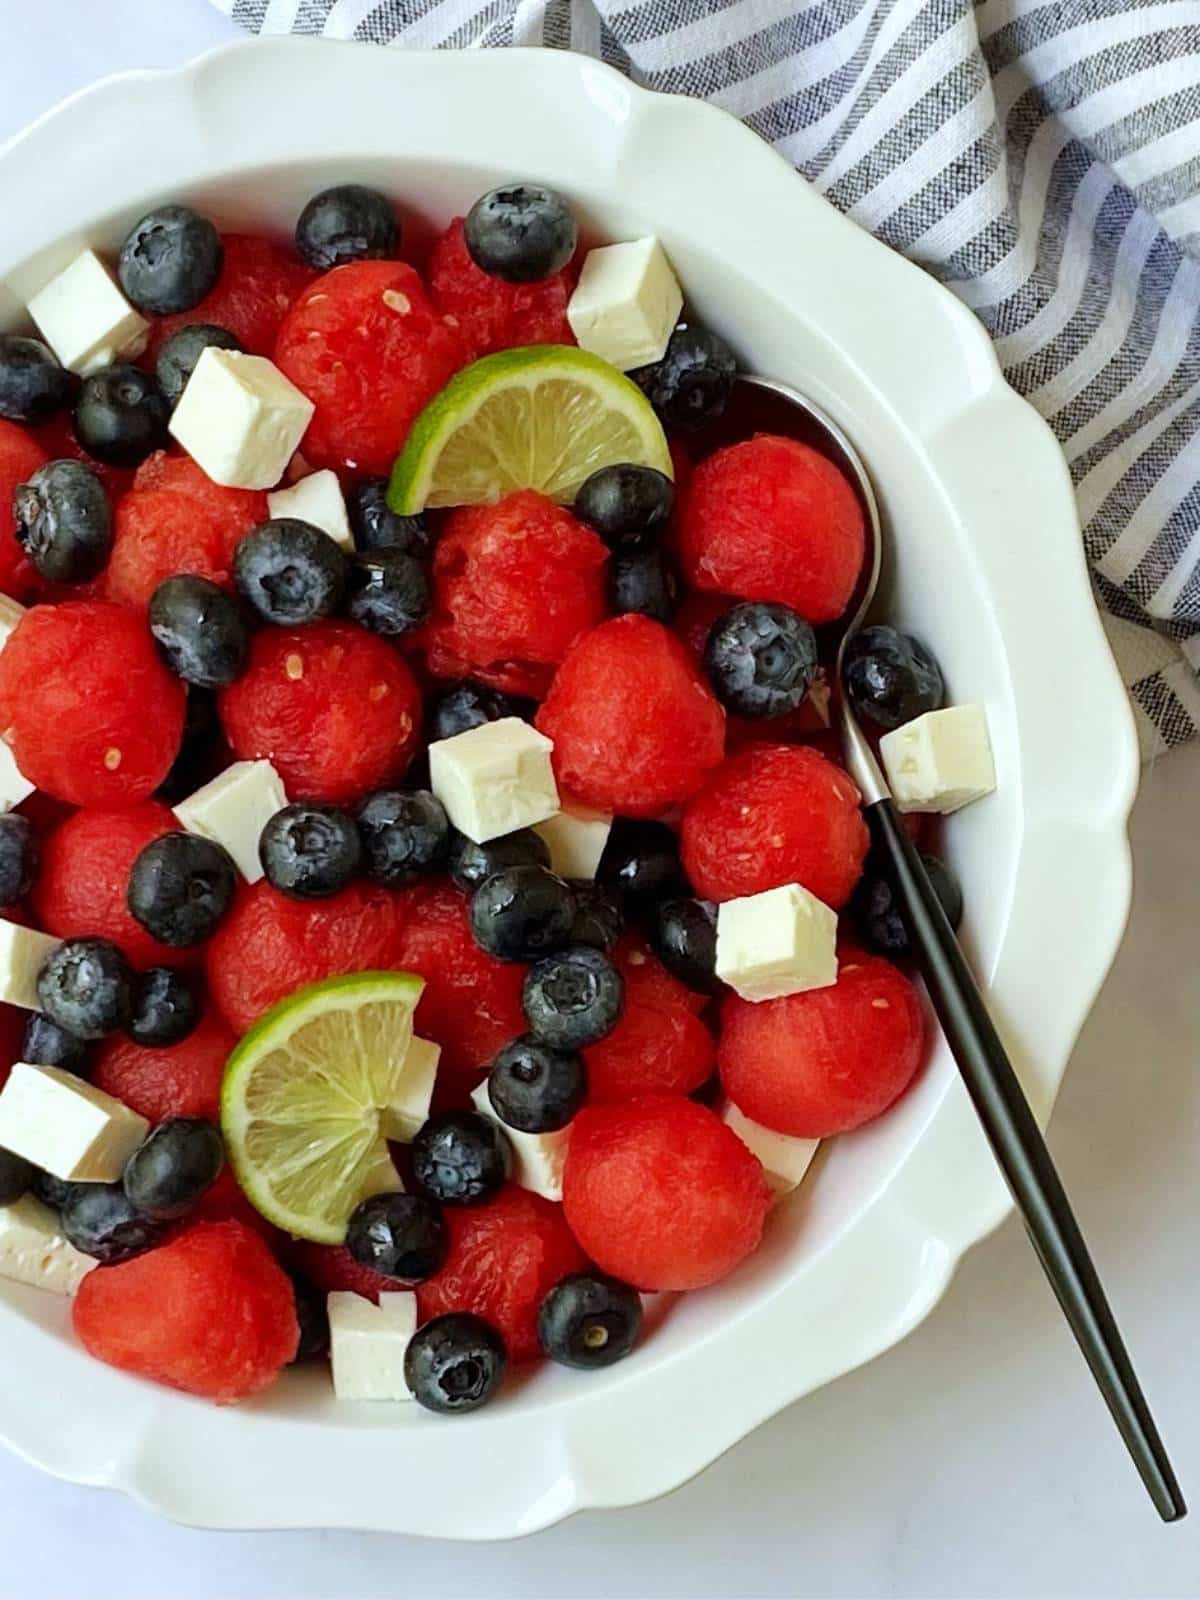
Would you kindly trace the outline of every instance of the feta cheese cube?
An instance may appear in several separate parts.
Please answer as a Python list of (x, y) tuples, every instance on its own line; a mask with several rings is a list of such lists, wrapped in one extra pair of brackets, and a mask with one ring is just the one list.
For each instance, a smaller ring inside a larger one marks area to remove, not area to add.
[(405, 1056), (399, 1092), (381, 1114), (381, 1127), (386, 1139), (398, 1142), (411, 1142), (428, 1117), (441, 1050), (441, 1046), (431, 1041), (413, 1036)]
[(720, 904), (717, 915), (716, 974), (744, 999), (758, 1002), (836, 983), (836, 913), (798, 884), (790, 884)]
[(32, 1010), (40, 1010), (37, 983), (42, 967), (62, 941), (51, 936), (0, 918), (0, 1002)]
[(794, 1137), (771, 1130), (747, 1117), (730, 1101), (723, 1108), (723, 1120), (761, 1162), (768, 1185), (777, 1196), (789, 1193), (798, 1186), (812, 1161), (819, 1144), (819, 1140)]
[(215, 483), (228, 487), (262, 490), (278, 485), (312, 418), (315, 406), (269, 359), (209, 346), (203, 351), (170, 420), (169, 431)]
[(282, 780), (269, 760), (236, 762), (174, 808), (175, 815), (185, 830), (220, 844), (229, 852), (242, 876), (251, 884), (264, 876), (259, 854), (259, 839), (267, 821), (288, 803)]
[(345, 550), (351, 551), (355, 548), (344, 497), (336, 474), (329, 469), (304, 476), (287, 488), (268, 494), (268, 507), (271, 518), (295, 518), (308, 523), (326, 533)]
[(995, 790), (995, 774), (985, 709), (977, 703), (931, 711), (885, 735), (880, 742), (880, 752), (895, 802), (901, 811), (948, 814)]
[(63, 1295), (73, 1295), (83, 1278), (98, 1262), (70, 1244), (62, 1233), (55, 1213), (32, 1194), (28, 1194), (0, 1209), (0, 1276), (28, 1285)]
[(652, 237), (592, 249), (588, 254), (566, 313), (580, 348), (595, 353), (624, 372), (661, 360), (684, 303), (680, 286), (658, 239)]
[(614, 822), (612, 815), (573, 801), (564, 801), (561, 811), (534, 827), (549, 849), (553, 871), (564, 878), (593, 880)]
[(149, 1131), (150, 1123), (115, 1098), (63, 1069), (17, 1061), (0, 1095), (0, 1145), (65, 1181), (113, 1183), (121, 1178), (125, 1164)]
[(511, 1177), (513, 1182), (552, 1201), (561, 1202), (563, 1197), (563, 1176), (570, 1135), (570, 1124), (561, 1129), (542, 1133), (530, 1133), (509, 1127), (492, 1106), (486, 1080), (472, 1092), (472, 1100), (478, 1112), (502, 1128), (511, 1148), (512, 1162)]
[(417, 1300), (412, 1292), (381, 1293), (378, 1305), (350, 1291), (333, 1291), (327, 1298), (333, 1385), (340, 1400), (405, 1401), (413, 1398), (403, 1375), (407, 1347), (417, 1325)]
[(0, 650), (4, 647), (12, 633), (26, 614), (26, 608), (6, 595), (0, 595)]
[(84, 377), (118, 361), (136, 359), (146, 349), (150, 325), (128, 302), (105, 266), (91, 249), (86, 249), (30, 300), (28, 312), (62, 365)]
[(478, 844), (544, 821), (559, 811), (560, 803), (550, 759), (552, 741), (518, 717), (508, 717), (472, 728), (448, 739), (432, 742), (428, 750), (432, 791), (442, 803), (453, 825)]

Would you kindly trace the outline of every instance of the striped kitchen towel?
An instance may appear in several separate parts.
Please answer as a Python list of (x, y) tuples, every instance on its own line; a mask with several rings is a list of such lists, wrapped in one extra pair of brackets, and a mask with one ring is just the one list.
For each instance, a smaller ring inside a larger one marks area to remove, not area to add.
[(1200, 728), (1200, 227), (1200, 0), (879, 0), (215, 0), (247, 28), (430, 47), (542, 45), (596, 54), (650, 88), (712, 99), (770, 141), (836, 206), (941, 279), (977, 314), (994, 339), (1006, 376), (1052, 424), (1070, 463), (1095, 587), (1135, 705), (1147, 755), (1185, 741)]

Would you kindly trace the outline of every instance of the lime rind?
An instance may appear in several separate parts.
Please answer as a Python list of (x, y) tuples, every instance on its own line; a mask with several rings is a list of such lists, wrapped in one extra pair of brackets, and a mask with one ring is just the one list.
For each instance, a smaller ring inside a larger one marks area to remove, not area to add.
[(571, 503), (584, 479), (603, 466), (631, 460), (673, 476), (672, 461), (663, 428), (645, 395), (631, 379), (597, 356), (572, 346), (542, 345), (505, 350), (486, 357), (461, 370), (418, 416), (392, 474), (388, 495), (389, 508), (403, 516), (443, 506), (489, 503), (514, 490), (530, 487), (561, 503)]

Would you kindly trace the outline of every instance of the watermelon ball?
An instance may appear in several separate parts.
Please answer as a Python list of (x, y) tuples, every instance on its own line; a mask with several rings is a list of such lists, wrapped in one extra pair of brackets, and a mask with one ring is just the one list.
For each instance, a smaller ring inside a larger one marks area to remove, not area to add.
[(574, 1121), (564, 1174), (564, 1209), (568, 1223), (583, 1249), (603, 1271), (639, 1289), (682, 1291), (710, 1285), (731, 1271), (757, 1247), (772, 1198), (759, 1161), (713, 1111), (680, 1095), (647, 1095), (621, 1105), (585, 1107)]
[(0, 419), (0, 590), (16, 598), (25, 598), (33, 579), (33, 573), (23, 549), (15, 537), (14, 497), (18, 486), (30, 479), (47, 460), (46, 453), (30, 434), (14, 423)]
[(84, 1279), (73, 1305), (74, 1330), (90, 1354), (114, 1366), (223, 1404), (243, 1399), (269, 1386), (297, 1352), (299, 1333), (292, 1284), (262, 1238), (251, 1228), (237, 1221), (197, 1222), (154, 1251), (117, 1266), (95, 1270)]
[(504, 349), (539, 344), (571, 344), (575, 342), (566, 313), (577, 275), (571, 264), (536, 283), (511, 283), (489, 274), (476, 264), (468, 249), (463, 218), (454, 220), (434, 245), (428, 269), (431, 295), (448, 322), (456, 324), (473, 358)]
[(899, 970), (880, 957), (855, 953), (844, 956), (835, 985), (754, 1004), (730, 994), (723, 1005), (719, 1063), (724, 1091), (747, 1116), (779, 1132), (798, 1137), (819, 1139), (851, 1130), (881, 1115), (903, 1094), (913, 1080), (922, 1059), (924, 1035), (923, 1015), (915, 987)]
[(219, 694), (219, 712), (228, 740), (239, 759), (272, 759), (291, 799), (347, 804), (404, 775), (417, 743), (421, 710), (419, 687), (405, 661), (383, 641), (349, 623), (329, 620), (294, 629), (264, 628), (252, 640), (247, 668), (239, 680)]
[(400, 897), (389, 891), (355, 882), (328, 899), (299, 901), (281, 894), (264, 880), (254, 885), (242, 885), (209, 945), (207, 969), (210, 993), (229, 1024), (241, 1034), (282, 998), (303, 985), (331, 976), (407, 966), (399, 957), (403, 912)]
[(624, 984), (625, 1009), (609, 1035), (583, 1050), (591, 1103), (625, 1101), (653, 1090), (690, 1094), (711, 1076), (716, 1058), (713, 1038), (698, 1013), (706, 1001), (670, 974), (639, 939), (628, 935), (615, 951), (615, 962)]
[(569, 1274), (585, 1269), (587, 1259), (568, 1226), (561, 1207), (509, 1183), (490, 1199), (476, 1206), (449, 1208), (444, 1214), (451, 1241), (447, 1260), (440, 1270), (415, 1288), (421, 1321), (453, 1312), (472, 1312), (499, 1330), (512, 1361), (528, 1360), (538, 1355), (537, 1315), (548, 1290)]
[(574, 642), (605, 617), (608, 553), (601, 539), (565, 510), (530, 489), (507, 496), (496, 505), (460, 508), (450, 514), (435, 552), (433, 568), (434, 610), (422, 639), (434, 677), (471, 677), (500, 690), (540, 698)]
[(683, 863), (698, 894), (719, 902), (795, 882), (836, 910), (844, 905), (858, 880), (869, 843), (855, 785), (844, 771), (812, 749), (792, 745), (750, 744), (730, 757), (685, 809), (680, 832)]
[(105, 598), (132, 609), (146, 610), (158, 588), (171, 579), (185, 575), (202, 579), (222, 588), (230, 588), (228, 554), (222, 530), (206, 509), (191, 498), (169, 490), (134, 490), (122, 497), (116, 506), (112, 552), (101, 583)]
[(724, 751), (724, 713), (678, 639), (658, 622), (632, 613), (603, 623), (584, 636), (566, 657), (537, 716), (535, 725), (554, 741), (553, 763), (560, 786), (585, 804), (635, 817), (650, 817), (698, 792), (710, 771), (719, 765)]
[(55, 606), (35, 606), (21, 619), (0, 656), (0, 726), (26, 779), (59, 799), (78, 806), (125, 806), (147, 799), (169, 771), (182, 737), (185, 704), (184, 689), (160, 660), (145, 622), (133, 613), (103, 601), (77, 601)]
[(248, 235), (227, 234), (222, 237), (223, 264), (214, 289), (190, 311), (172, 314), (156, 322), (151, 332), (150, 355), (154, 359), (179, 330), (195, 323), (214, 324), (232, 335), (240, 349), (253, 354), (271, 356), (280, 325), (289, 307), (313, 279), (310, 270), (270, 240)]
[(680, 525), (679, 552), (686, 576), (697, 588), (735, 594), (746, 600), (781, 601), (812, 623), (833, 621), (843, 613), (853, 593), (864, 560), (865, 536), (862, 509), (850, 483), (833, 463), (803, 443), (772, 435), (760, 435), (716, 452), (696, 469), (688, 489)]
[(214, 1011), (203, 1013), (197, 1025), (182, 1041), (170, 1046), (145, 1046), (128, 1037), (117, 1034), (102, 1042), (96, 1050), (94, 1066), (89, 1076), (94, 1084), (155, 1124), (173, 1117), (197, 1117), (215, 1121), (219, 1115), (220, 1090), (225, 1065), (237, 1042), (237, 1036)]
[(484, 195), (471, 207), (464, 224), (465, 241), (474, 263), (486, 273), (510, 283), (524, 284), (541, 281), (562, 270), (573, 257), (577, 242), (577, 226), (568, 206), (555, 191), (533, 184), (500, 187)]
[(363, 260), (335, 268), (310, 284), (287, 313), (276, 340), (275, 361), (287, 377), (315, 403), (316, 411), (303, 442), (304, 455), (314, 466), (377, 474), (388, 473), (418, 414), (469, 356), (460, 332), (441, 318), (414, 269), (402, 262)]
[(223, 574), (231, 570), (234, 553), (240, 541), (250, 530), (268, 519), (267, 497), (265, 492), (231, 488), (214, 483), (193, 460), (186, 456), (155, 452), (138, 468), (133, 485), (135, 491), (161, 490), (184, 496), (194, 502), (216, 526), (219, 535), (220, 565)]
[(355, 1293), (377, 1304), (381, 1293), (395, 1293), (398, 1286), (395, 1278), (373, 1270), (357, 1261), (346, 1245), (330, 1246), (294, 1239), (289, 1246), (287, 1260), (323, 1295), (340, 1291)]
[(351, 261), (388, 258), (395, 255), (399, 247), (400, 232), (394, 210), (386, 197), (377, 190), (360, 184), (344, 184), (325, 189), (311, 198), (302, 211), (295, 228), (295, 242), (298, 253), (311, 268), (323, 272)]

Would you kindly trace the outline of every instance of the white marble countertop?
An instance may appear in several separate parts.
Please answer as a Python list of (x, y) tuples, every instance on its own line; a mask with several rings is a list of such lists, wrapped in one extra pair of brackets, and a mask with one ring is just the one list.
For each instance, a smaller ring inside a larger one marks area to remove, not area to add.
[[(372, 1596), (629, 1596), (1080, 1597), (1200, 1596), (1200, 1185), (1197, 1181), (1200, 904), (1200, 749), (1188, 750), (1147, 771), (1134, 821), (1137, 897), (1127, 942), (1076, 1053), (1052, 1128), (1053, 1144), (1195, 1512), (1192, 1520), (1165, 1530), (1143, 1496), (1017, 1226), (1009, 1224), (968, 1258), (939, 1309), (905, 1344), (778, 1417), (688, 1487), (656, 1504), (621, 1513), (589, 1514), (522, 1543), (476, 1548), (343, 1533), (215, 1534), (176, 1528), (111, 1495), (53, 1482), (0, 1452), (0, 1515), (6, 1528), (3, 1594), (190, 1600), (365, 1600)], [(73, 89), (118, 69), (175, 62), (235, 34), (203, 0), (0, 0), (0, 140)]]

